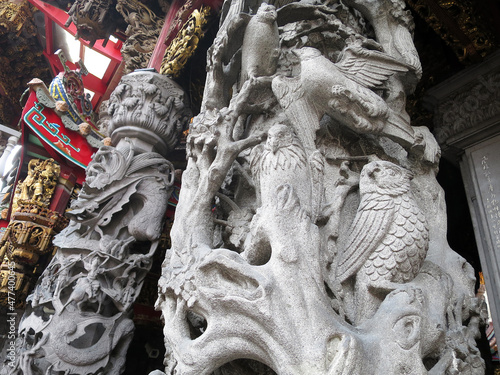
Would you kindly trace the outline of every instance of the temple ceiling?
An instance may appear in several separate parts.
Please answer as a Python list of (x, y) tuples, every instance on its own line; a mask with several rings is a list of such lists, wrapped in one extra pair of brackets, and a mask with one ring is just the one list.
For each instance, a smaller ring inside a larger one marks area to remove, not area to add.
[(21, 114), (20, 98), (27, 87), (26, 85), (34, 76), (46, 81), (51, 81), (49, 67), (43, 55), (43, 51), (37, 39), (37, 30), (34, 18), (35, 8), (27, 2), (17, 4), (4, 0), (0, 0), (0, 119), (0, 123), (9, 126), (15, 127), (16, 118)]

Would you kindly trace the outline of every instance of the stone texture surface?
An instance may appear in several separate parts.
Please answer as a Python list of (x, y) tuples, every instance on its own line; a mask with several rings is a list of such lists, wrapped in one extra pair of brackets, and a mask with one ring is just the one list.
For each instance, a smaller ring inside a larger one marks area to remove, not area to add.
[(201, 113), (193, 119), (187, 141), (188, 162), (172, 231), (172, 247), (164, 261), (157, 305), (165, 319), (166, 374), (278, 374), (282, 375), (329, 374), (483, 374), (484, 366), (474, 342), (483, 313), (483, 301), (475, 298), (473, 268), (449, 247), (446, 238), (446, 217), (443, 191), (435, 179), (440, 155), (439, 146), (426, 127), (413, 128), (403, 107), (421, 75), (420, 63), (412, 39), (412, 19), (400, 0), (309, 1), (262, 3), (254, 1), (228, 0), (225, 4), (219, 32), (209, 52), (204, 100)]

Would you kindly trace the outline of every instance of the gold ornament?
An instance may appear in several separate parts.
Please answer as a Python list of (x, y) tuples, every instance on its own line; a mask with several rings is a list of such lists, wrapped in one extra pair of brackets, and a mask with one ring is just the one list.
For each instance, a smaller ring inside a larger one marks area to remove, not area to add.
[(184, 24), (170, 44), (165, 53), (160, 70), (160, 74), (169, 75), (174, 77), (178, 77), (188, 60), (194, 53), (198, 45), (199, 41), (204, 36), (203, 28), (207, 23), (211, 12), (211, 8), (207, 6), (202, 6), (200, 10), (194, 10), (188, 19)]

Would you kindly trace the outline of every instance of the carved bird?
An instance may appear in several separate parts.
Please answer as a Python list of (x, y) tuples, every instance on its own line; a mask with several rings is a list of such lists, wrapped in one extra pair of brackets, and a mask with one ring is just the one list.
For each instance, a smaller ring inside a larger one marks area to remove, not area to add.
[(284, 124), (275, 124), (268, 130), (268, 137), (265, 145), (258, 145), (252, 150), (250, 163), (253, 176), (257, 178), (256, 185), (260, 187), (260, 197), (262, 206), (268, 205), (271, 201), (278, 187), (284, 184), (290, 184), (301, 202), (302, 206), (307, 210), (311, 201), (311, 179), (306, 155), (300, 142), (290, 127)]
[[(392, 1), (350, 0), (345, 0), (344, 4), (353, 7), (359, 11), (367, 18), (374, 28), (377, 39), (383, 46), (385, 52), (394, 57), (402, 60), (410, 67), (409, 71), (416, 77), (410, 80), (412, 85), (416, 85), (422, 75), (422, 69), (418, 53), (415, 47), (412, 36), (411, 31), (413, 27), (413, 21), (404, 9), (404, 3)], [(408, 90), (413, 93), (414, 87)], [(384, 13), (384, 17), (379, 16)]]
[(389, 77), (396, 72), (402, 72), (408, 69), (405, 65), (384, 53), (366, 49), (356, 45), (352, 45), (345, 48), (339, 61), (335, 64), (322, 55), (319, 50), (309, 47), (304, 47), (293, 52), (300, 58), (300, 76), (290, 78), (279, 76), (274, 78), (272, 82), (272, 89), (280, 104), (292, 123), (306, 150), (314, 150), (315, 133), (319, 128), (319, 121), (325, 113), (344, 125), (360, 133), (373, 133), (382, 132), (389, 117), (389, 108), (384, 100), (371, 89), (380, 88)]
[(245, 31), (242, 48), (242, 63), (240, 84), (240, 88), (248, 78), (253, 77), (271, 76), (276, 72), (279, 53), (279, 36), (278, 27), (276, 22), (277, 14), (275, 7), (266, 3), (262, 3), (257, 12), (249, 21)]
[(428, 248), (428, 226), (424, 215), (411, 195), (410, 188), (411, 172), (390, 162), (384, 161), (376, 161), (368, 164), (362, 169), (359, 186), (361, 199), (355, 218), (349, 230), (347, 239), (342, 243), (336, 269), (336, 282), (343, 283), (355, 276), (354, 298), (357, 309), (356, 319), (358, 323), (372, 316), (382, 301), (381, 296), (414, 279), (423, 264)]

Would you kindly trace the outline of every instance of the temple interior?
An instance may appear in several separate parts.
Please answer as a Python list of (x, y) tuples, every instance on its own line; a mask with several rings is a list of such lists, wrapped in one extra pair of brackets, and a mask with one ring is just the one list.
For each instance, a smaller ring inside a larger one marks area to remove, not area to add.
[[(193, 118), (201, 112), (207, 72), (207, 54), (216, 37), (224, 7), (220, 0), (0, 0), (0, 144), (3, 154), (0, 159), (2, 200), (0, 206), (1, 241), (0, 316), (4, 316), (12, 305), (8, 296), (8, 277), (12, 262), (16, 262), (15, 311), (22, 315), (37, 281), (57, 249), (50, 241), (69, 223), (66, 214), (82, 188), (86, 169), (92, 157), (102, 145), (109, 146), (113, 141), (107, 132), (110, 121), (107, 103), (123, 76), (139, 69), (152, 69), (173, 79), (187, 94)], [(437, 179), (444, 190), (447, 209), (447, 237), (450, 247), (468, 261), (475, 269), (477, 295), (486, 295), (491, 312), (477, 345), (485, 362), (486, 374), (500, 374), (500, 365), (495, 336), (496, 325), (500, 326), (500, 264), (495, 260), (500, 248), (499, 228), (486, 217), (499, 207), (477, 194), (486, 179), (473, 155), (484, 147), (496, 149), (496, 160), (489, 160), (492, 171), (489, 190), (500, 193), (500, 37), (500, 3), (496, 0), (405, 0), (414, 21), (414, 43), (422, 65), (422, 76), (414, 91), (405, 101), (412, 127), (427, 127), (435, 136), (442, 150)], [(136, 328), (125, 356), (125, 375), (145, 375), (164, 366), (165, 351), (161, 313), (154, 309), (163, 259), (171, 244), (170, 234), (181, 185), (177, 175), (164, 217), (165, 224), (150, 269), (144, 277), (144, 284), (132, 307), (132, 319)], [(186, 127), (177, 146), (170, 151), (168, 158), (179, 174), (186, 169)], [(6, 359), (8, 324), (1, 320), (0, 345), (3, 349), (2, 360)], [(147, 246), (137, 241), (136, 253), (148, 253)], [(269, 1), (277, 8), (293, 2), (288, 0)], [(248, 374), (225, 369), (216, 374)], [(274, 373), (270, 368), (254, 374)], [(327, 5), (339, 2), (334, 0), (321, 2)], [(43, 124), (45, 132), (38, 129)]]

